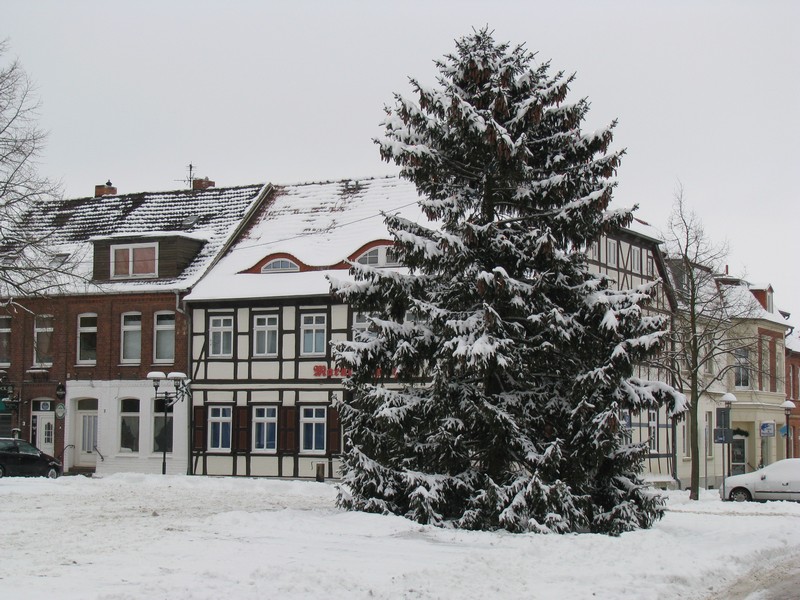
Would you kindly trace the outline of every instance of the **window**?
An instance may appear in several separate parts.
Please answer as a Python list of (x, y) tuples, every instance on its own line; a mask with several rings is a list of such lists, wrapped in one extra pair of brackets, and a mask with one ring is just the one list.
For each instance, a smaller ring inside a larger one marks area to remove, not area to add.
[(50, 315), (36, 315), (34, 322), (34, 363), (37, 365), (51, 365), (53, 360), (52, 351), (52, 340), (54, 324), (54, 317)]
[(269, 262), (260, 269), (262, 273), (291, 272), (295, 272), (299, 271), (299, 266), (293, 261), (286, 259), (276, 259)]
[(97, 314), (89, 313), (91, 314), (83, 314), (78, 316), (78, 328), (77, 332), (78, 342), (78, 349), (77, 360), (78, 364), (95, 364), (97, 357)]
[(588, 251), (589, 258), (595, 260), (599, 260), (599, 243), (596, 239), (589, 244)]
[(231, 357), (233, 354), (233, 316), (211, 316), (209, 322), (209, 357)]
[(646, 261), (646, 269), (647, 275), (651, 277), (655, 275), (655, 269), (653, 256), (648, 253)]
[(740, 349), (734, 349), (734, 371), (735, 387), (743, 388), (751, 386), (750, 385), (749, 353), (747, 349)]
[(325, 451), (326, 407), (303, 407), (301, 411), (300, 425), (301, 429), (301, 448), (303, 452), (324, 453)]
[(157, 257), (158, 243), (153, 243), (141, 244), (111, 245), (111, 278), (130, 277), (157, 277)]
[(171, 312), (155, 313), (154, 334), (154, 362), (159, 363), (172, 363), (174, 360), (175, 348), (175, 314)]
[(711, 458), (713, 457), (713, 448), (714, 444), (713, 435), (713, 413), (710, 411), (706, 411), (704, 424), (705, 426), (705, 447), (706, 457)]
[(253, 352), (254, 356), (277, 356), (278, 352), (278, 315), (256, 315), (254, 319), (253, 334), (254, 338), (253, 345), (254, 343)]
[(139, 407), (140, 401), (137, 399), (121, 399), (120, 424), (120, 447), (121, 451), (134, 452), (139, 452)]
[(12, 320), (10, 316), (0, 316), (0, 364), (9, 365), (11, 361), (11, 326)]
[(254, 450), (263, 452), (275, 451), (277, 447), (277, 407), (258, 407), (254, 407), (253, 430)]
[(212, 450), (230, 450), (231, 446), (231, 437), (232, 407), (210, 407), (209, 412), (209, 448)]
[(357, 260), (358, 263), (368, 265), (377, 266), (379, 263), (379, 248), (375, 248), (361, 255)]
[(48, 445), (54, 443), (54, 425), (51, 421), (47, 421), (44, 426), (43, 439), (43, 444)]
[(140, 313), (126, 313), (121, 315), (121, 363), (140, 363), (141, 359), (141, 322), (142, 318)]
[(642, 273), (642, 253), (641, 248), (637, 247), (631, 247), (631, 263), (632, 261), (631, 269), (636, 273)]
[(358, 312), (353, 314), (353, 319), (352, 330), (354, 334), (358, 332), (363, 333), (367, 332), (370, 326), (369, 316), (365, 313)]
[(649, 443), (649, 449), (652, 451), (657, 451), (659, 446), (657, 419), (657, 412), (653, 410), (648, 410), (648, 421)]
[(691, 457), (691, 431), (689, 422), (684, 421), (682, 425), (682, 434), (683, 444), (682, 449), (684, 457), (689, 458)]
[(616, 240), (611, 239), (607, 239), (607, 262), (606, 260), (608, 266), (617, 266), (617, 244)]
[(301, 354), (306, 355), (326, 355), (326, 315), (322, 314), (311, 314), (309, 315), (302, 315), (301, 330), (302, 343)]
[[(166, 403), (164, 399), (159, 398), (154, 401), (153, 424), (153, 452), (160, 453), (173, 451), (173, 405)], [(165, 415), (165, 404), (166, 406), (166, 418)]]
[(357, 263), (377, 267), (396, 266), (400, 265), (399, 257), (397, 252), (392, 245), (383, 245), (371, 249), (360, 255), (356, 260)]

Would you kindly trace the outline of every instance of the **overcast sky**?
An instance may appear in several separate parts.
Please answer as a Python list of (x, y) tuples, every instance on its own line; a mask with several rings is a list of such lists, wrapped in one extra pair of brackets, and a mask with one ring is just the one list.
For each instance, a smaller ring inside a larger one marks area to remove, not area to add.
[(800, 165), (800, 1), (553, 2), (525, 1), (301, 1), (160, 1), (115, 2), (3, 0), (0, 32), (37, 86), (42, 103), (40, 124), (50, 132), (40, 170), (63, 183), (66, 196), (91, 196), (95, 184), (111, 180), (122, 193), (180, 188), (190, 162), (219, 186), (264, 182), (287, 183), (394, 174), (394, 167), (382, 162), (372, 139), (381, 133), (382, 108), (396, 92), (408, 93), (407, 76), (433, 83), (433, 60), (454, 49), (453, 39), (488, 24), (498, 40), (524, 44), (555, 69), (578, 73), (571, 98), (588, 97), (592, 107), (585, 129), (592, 130), (619, 119), (614, 145), (627, 148), (615, 197), (616, 206), (639, 205), (638, 217), (663, 228), (679, 181), (714, 241), (731, 243), (730, 271), (775, 287), (777, 305), (794, 312), (793, 321), (800, 324), (800, 281), (794, 259), (800, 249), (796, 180)]

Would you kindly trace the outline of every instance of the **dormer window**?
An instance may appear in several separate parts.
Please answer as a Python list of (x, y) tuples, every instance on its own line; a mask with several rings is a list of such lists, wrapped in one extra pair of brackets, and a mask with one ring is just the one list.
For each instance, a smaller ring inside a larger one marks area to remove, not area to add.
[(295, 272), (299, 271), (298, 265), (292, 261), (287, 259), (276, 259), (269, 262), (261, 268), (261, 273)]
[(158, 242), (152, 243), (111, 245), (111, 278), (135, 278), (156, 277), (158, 273)]
[(399, 266), (400, 264), (396, 251), (392, 245), (384, 245), (373, 248), (362, 254), (356, 260), (358, 263), (371, 266), (380, 267)]

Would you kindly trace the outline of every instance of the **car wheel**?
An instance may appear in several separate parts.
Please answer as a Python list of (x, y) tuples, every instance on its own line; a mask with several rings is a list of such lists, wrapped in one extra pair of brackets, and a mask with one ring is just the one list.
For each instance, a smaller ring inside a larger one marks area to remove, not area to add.
[(47, 472), (46, 476), (51, 479), (55, 479), (58, 478), (59, 474), (58, 470), (54, 467), (50, 467), (48, 471)]
[(0, 466), (0, 478), (4, 477), (5, 473), (5, 469), (1, 464)]
[(732, 490), (730, 494), (730, 499), (734, 501), (739, 502), (750, 501), (752, 498), (750, 493), (747, 489), (741, 488), (737, 488)]

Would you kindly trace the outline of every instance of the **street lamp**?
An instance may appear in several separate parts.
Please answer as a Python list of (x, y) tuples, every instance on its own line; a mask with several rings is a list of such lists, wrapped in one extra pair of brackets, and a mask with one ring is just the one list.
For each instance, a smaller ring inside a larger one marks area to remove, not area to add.
[[(738, 400), (732, 392), (727, 392), (721, 397), (721, 401), (725, 404), (725, 424), (723, 454), (723, 460), (722, 497), (726, 498), (725, 481), (726, 477), (730, 475), (730, 465), (731, 461), (730, 452), (730, 446), (732, 439), (732, 430), (731, 407)], [(728, 468), (726, 472), (726, 455), (727, 457)]]
[(790, 458), (790, 446), (791, 442), (790, 427), (790, 415), (792, 411), (795, 407), (795, 403), (788, 399), (782, 403), (781, 406), (784, 410), (785, 415), (786, 437), (786, 458)]
[[(147, 374), (147, 379), (151, 380), (153, 384), (156, 400), (162, 400), (164, 404), (164, 423), (163, 427), (164, 439), (162, 445), (162, 474), (166, 474), (167, 435), (168, 409), (178, 403), (191, 396), (189, 385), (190, 381), (184, 373), (180, 372), (171, 372), (167, 375), (159, 371), (152, 371)], [(174, 387), (174, 391), (167, 391), (159, 392), (160, 382), (165, 379), (172, 381)]]

